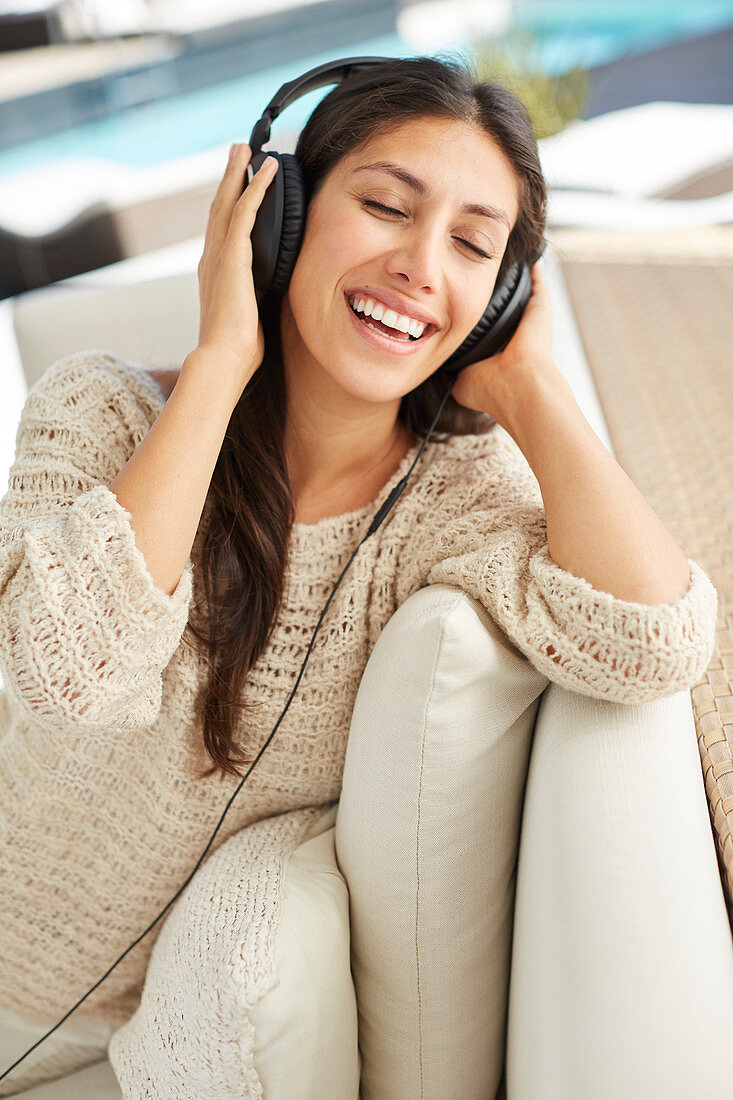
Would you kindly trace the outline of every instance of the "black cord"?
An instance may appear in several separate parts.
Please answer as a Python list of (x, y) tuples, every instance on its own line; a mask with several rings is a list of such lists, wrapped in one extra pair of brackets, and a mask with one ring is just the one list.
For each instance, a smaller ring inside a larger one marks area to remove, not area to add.
[(59, 1028), (78, 1007), (92, 994), (127, 955), (155, 926), (178, 898), (197, 872), (210, 848), (229, 810), (242, 787), (270, 743), (288, 709), (298, 687), (314, 644), (317, 633), (334, 596), (344, 576), (361, 546), (379, 527), (402, 492), (430, 437), (441, 414), (452, 389), (452, 383), (443, 398), (437, 413), (408, 472), (391, 491), (389, 495), (376, 514), (366, 534), (359, 543), (341, 573), (322, 611), (294, 686), (284, 708), (273, 729), (254, 760), (229, 799), (211, 836), (193, 869), (181, 886), (151, 923), (128, 947), (100, 978), (47, 1033), (38, 1040), (18, 1059), (0, 1075), (1, 1081), (18, 1066), (26, 1057)]

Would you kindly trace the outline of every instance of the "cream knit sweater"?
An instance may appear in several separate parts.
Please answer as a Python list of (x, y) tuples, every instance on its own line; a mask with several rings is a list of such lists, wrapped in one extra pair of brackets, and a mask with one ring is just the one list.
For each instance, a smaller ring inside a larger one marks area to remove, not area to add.
[[(148, 431), (164, 404), (163, 394), (144, 369), (101, 350), (74, 354), (54, 363), (29, 394), (20, 425), (8, 492), (0, 507), (0, 731), (0, 1005), (54, 1022), (87, 990), (162, 908), (194, 866), (238, 779), (195, 776), (207, 759), (192, 705), (206, 666), (184, 634), (194, 578), (190, 560), (172, 596), (156, 587), (135, 544), (129, 516), (107, 487)], [(511, 437), (497, 425), (489, 433), (428, 444), (402, 495), (378, 531), (360, 548), (324, 619), (297, 693), (282, 724), (224, 821), (215, 847), (250, 823), (284, 814), (272, 831), (286, 850), (297, 844), (314, 817), (308, 808), (327, 806), (339, 797), (349, 722), (361, 675), (379, 634), (398, 607), (417, 589), (431, 583), (453, 583), (481, 602), (520, 652), (548, 678), (585, 695), (625, 703), (649, 701), (692, 686), (704, 673), (714, 650), (718, 594), (694, 560), (689, 591), (672, 605), (649, 606), (618, 600), (558, 567), (548, 555), (542, 497), (531, 469)], [(391, 488), (406, 473), (419, 448), (414, 446), (372, 505), (292, 529), (282, 611), (268, 647), (250, 674), (245, 694), (259, 704), (259, 719), (240, 732), (256, 748), (268, 737), (293, 687), (318, 618), (337, 578)], [(135, 1009), (158, 926), (120, 965), (79, 1012), (122, 1024)], [(278, 909), (277, 880), (259, 884), (258, 919), (267, 923)]]

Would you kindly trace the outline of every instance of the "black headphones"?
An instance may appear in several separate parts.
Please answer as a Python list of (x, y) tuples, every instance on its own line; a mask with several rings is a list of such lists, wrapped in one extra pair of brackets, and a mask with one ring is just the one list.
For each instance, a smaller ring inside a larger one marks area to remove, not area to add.
[[(463, 343), (442, 367), (453, 378), (433, 421), (409, 469), (379, 508), (368, 529), (344, 567), (322, 611), (297, 678), (286, 704), (273, 729), (226, 805), (197, 863), (178, 890), (151, 923), (127, 948), (99, 979), (67, 1012), (55, 1025), (0, 1075), (1, 1081), (48, 1037), (93, 993), (124, 958), (161, 920), (194, 876), (210, 848), (231, 805), (272, 739), (297, 690), (322, 621), (341, 582), (363, 542), (377, 531), (404, 489), (443, 411), (458, 372), (471, 363), (501, 351), (513, 334), (532, 291), (529, 265), (525, 262), (511, 266), (501, 284), (495, 288), (481, 319)], [(258, 212), (251, 236), (253, 247), (253, 275), (256, 290), (282, 292), (287, 289), (302, 239), (307, 202), (304, 175), (296, 156), (274, 152), (281, 166), (268, 188)], [(315, 68), (280, 88), (253, 129), (249, 142), (252, 152), (248, 175), (248, 183), (267, 155), (260, 148), (269, 139), (272, 122), (286, 106), (309, 91), (344, 79), (352, 71), (383, 63), (390, 59), (364, 57), (345, 59)]]
[[(283, 293), (287, 289), (302, 241), (307, 207), (307, 188), (302, 167), (296, 155), (269, 150), (262, 153), (262, 146), (269, 140), (272, 123), (286, 107), (310, 91), (334, 83), (340, 83), (353, 72), (384, 64), (393, 59), (381, 57), (353, 57), (339, 60), (316, 67), (282, 86), (271, 99), (252, 131), (249, 141), (251, 160), (248, 169), (248, 183), (269, 154), (278, 160), (279, 168), (262, 201), (251, 233), (254, 283), (258, 291)], [(526, 261), (513, 264), (496, 286), (480, 320), (461, 345), (440, 368), (453, 377), (469, 364), (491, 356), (504, 348), (514, 333), (531, 293), (530, 269)]]

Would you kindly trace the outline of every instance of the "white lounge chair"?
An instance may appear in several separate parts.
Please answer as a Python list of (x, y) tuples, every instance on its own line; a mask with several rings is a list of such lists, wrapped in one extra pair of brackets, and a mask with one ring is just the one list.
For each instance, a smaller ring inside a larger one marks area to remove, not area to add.
[(549, 185), (548, 222), (551, 228), (570, 227), (606, 230), (641, 231), (682, 228), (733, 222), (733, 192), (692, 199), (675, 199), (666, 197), (681, 192), (733, 163), (733, 106), (659, 102), (645, 104), (572, 123), (558, 134), (540, 142), (541, 163)]
[(543, 173), (552, 188), (605, 193), (632, 198), (660, 198), (687, 181), (733, 160), (733, 105), (652, 102), (573, 122), (560, 132), (539, 142)]

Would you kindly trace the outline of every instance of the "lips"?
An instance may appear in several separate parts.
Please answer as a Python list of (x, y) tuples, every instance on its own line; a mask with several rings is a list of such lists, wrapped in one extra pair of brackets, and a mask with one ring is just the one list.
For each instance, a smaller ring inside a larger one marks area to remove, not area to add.
[[(384, 337), (388, 337), (401, 343), (416, 343), (419, 338), (409, 332), (405, 332), (401, 329), (393, 329), (391, 325), (382, 320), (375, 317), (371, 317), (362, 312), (351, 303), (349, 307), (354, 316), (358, 318), (368, 329), (371, 329), (375, 332), (380, 332)], [(424, 335), (421, 331), (419, 335)]]
[(361, 315), (357, 315), (351, 307), (345, 294), (344, 299), (345, 307), (351, 324), (360, 337), (367, 343), (381, 351), (385, 351), (400, 356), (413, 354), (426, 340), (428, 333), (427, 328), (419, 339), (400, 339), (404, 334), (395, 330), (395, 336), (386, 335), (369, 326), (361, 319)]
[(403, 298), (394, 292), (386, 289), (368, 285), (358, 285), (349, 288), (344, 292), (347, 300), (354, 298), (371, 298), (382, 303), (390, 309), (394, 310), (398, 315), (405, 315), (425, 324), (426, 328), (423, 337), (437, 331), (440, 327), (435, 317), (417, 304)]
[[(364, 292), (358, 291), (355, 293), (350, 291), (344, 293), (344, 300), (349, 311), (363, 326), (368, 318), (359, 311), (352, 307), (352, 303), (357, 301), (361, 298), (366, 298), (371, 297)], [(419, 337), (410, 338), (409, 342), (413, 344), (423, 343), (439, 330), (438, 326), (431, 322), (423, 322), (424, 326), (422, 333)], [(403, 331), (398, 329), (394, 329), (395, 336), (403, 336)], [(371, 296), (373, 301), (383, 301), (372, 294)], [(391, 326), (385, 325), (387, 331), (392, 332)], [(381, 327), (372, 330), (374, 331), (380, 331)], [(410, 316), (408, 313), (403, 315)], [(414, 318), (416, 321), (420, 318)]]

